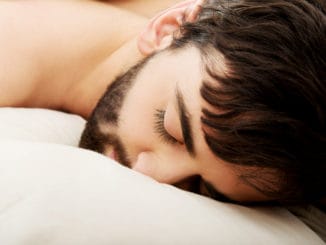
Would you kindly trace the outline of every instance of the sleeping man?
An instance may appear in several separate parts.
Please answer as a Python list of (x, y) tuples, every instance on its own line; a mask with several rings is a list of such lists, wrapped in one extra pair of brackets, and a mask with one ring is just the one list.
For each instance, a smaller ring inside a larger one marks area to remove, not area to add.
[[(126, 166), (164, 183), (168, 183), (220, 200), (243, 203), (274, 202), (290, 204), (319, 203), (325, 198), (326, 162), (326, 25), (325, 4), (323, 0), (278, 0), (190, 1), (181, 2), (157, 15), (149, 21), (133, 13), (115, 8), (107, 4), (84, 1), (35, 2), (32, 6), (29, 2), (1, 3), (0, 10), (2, 35), (0, 39), (2, 58), (0, 105), (8, 106), (46, 107), (75, 113), (89, 119), (81, 138), (80, 146), (106, 155)], [(13, 13), (21, 13), (21, 20), (10, 19)]]
[(326, 17), (317, 1), (310, 3), (306, 1), (226, 1), (225, 5), (219, 1), (209, 1), (200, 8), (199, 16), (186, 16), (183, 5), (172, 8), (153, 19), (138, 41), (139, 50), (148, 56), (114, 81), (99, 102), (89, 119), (79, 146), (100, 152), (135, 170), (150, 176), (161, 182), (176, 184), (211, 197), (244, 202), (275, 200), (285, 202), (307, 202), (319, 200), (325, 197), (325, 160), (326, 72)]

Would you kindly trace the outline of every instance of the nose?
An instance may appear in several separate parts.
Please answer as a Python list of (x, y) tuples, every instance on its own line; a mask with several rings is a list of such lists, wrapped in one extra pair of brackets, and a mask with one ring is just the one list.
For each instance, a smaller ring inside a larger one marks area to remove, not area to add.
[[(197, 175), (195, 164), (189, 159), (184, 158), (178, 154), (156, 154), (152, 152), (141, 152), (138, 156), (136, 162), (132, 164), (132, 169), (146, 175), (151, 177), (161, 183), (174, 184), (181, 188), (190, 188), (193, 184), (194, 178), (189, 181), (189, 177)], [(188, 184), (185, 183), (188, 182)]]

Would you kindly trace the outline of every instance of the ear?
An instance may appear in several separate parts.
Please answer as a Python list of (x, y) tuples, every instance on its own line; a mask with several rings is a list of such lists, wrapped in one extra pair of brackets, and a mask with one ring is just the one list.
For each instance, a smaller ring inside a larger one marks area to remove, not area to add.
[(189, 0), (180, 3), (160, 13), (151, 19), (149, 23), (145, 29), (139, 36), (137, 42), (138, 48), (141, 53), (146, 56), (154, 52), (155, 51), (163, 49), (167, 47), (171, 44), (173, 38), (173, 34), (178, 30), (183, 22), (184, 21), (192, 22), (196, 19), (200, 11), (203, 0)]

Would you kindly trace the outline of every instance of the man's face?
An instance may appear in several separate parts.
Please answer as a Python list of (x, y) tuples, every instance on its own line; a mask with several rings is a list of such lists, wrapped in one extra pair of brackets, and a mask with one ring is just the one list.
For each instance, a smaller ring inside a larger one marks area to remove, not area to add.
[[(100, 152), (135, 170), (151, 177), (162, 183), (168, 183), (206, 195), (212, 195), (218, 198), (222, 195), (230, 199), (238, 201), (259, 201), (267, 199), (260, 192), (242, 182), (238, 176), (241, 167), (234, 168), (231, 164), (225, 162), (214, 155), (206, 144), (200, 122), (201, 109), (205, 103), (200, 95), (200, 89), (203, 80), (210, 79), (205, 74), (205, 70), (198, 50), (194, 48), (185, 48), (177, 51), (164, 51), (151, 57), (138, 69), (130, 70), (124, 77), (113, 84), (95, 110), (86, 127), (85, 132), (95, 138), (87, 143), (83, 135), (80, 145)], [(221, 61), (219, 68), (223, 69), (224, 65)], [(212, 192), (212, 186), (218, 193)]]

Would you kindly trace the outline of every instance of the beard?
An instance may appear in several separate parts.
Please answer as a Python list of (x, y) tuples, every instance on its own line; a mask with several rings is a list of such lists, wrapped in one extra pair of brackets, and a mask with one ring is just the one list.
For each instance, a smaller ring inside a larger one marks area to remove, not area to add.
[[(142, 70), (147, 62), (153, 57), (153, 55), (147, 57), (128, 70), (123, 74), (119, 76), (113, 81), (99, 101), (96, 106), (87, 122), (79, 143), (79, 147), (86, 149), (92, 150), (99, 153), (104, 154), (107, 149), (114, 149), (114, 158), (123, 165), (130, 167), (131, 165), (126, 148), (118, 134), (116, 133), (119, 126), (119, 118), (121, 109), (129, 90), (133, 87), (137, 76)], [(110, 128), (109, 132), (103, 131), (103, 124), (106, 128)]]

